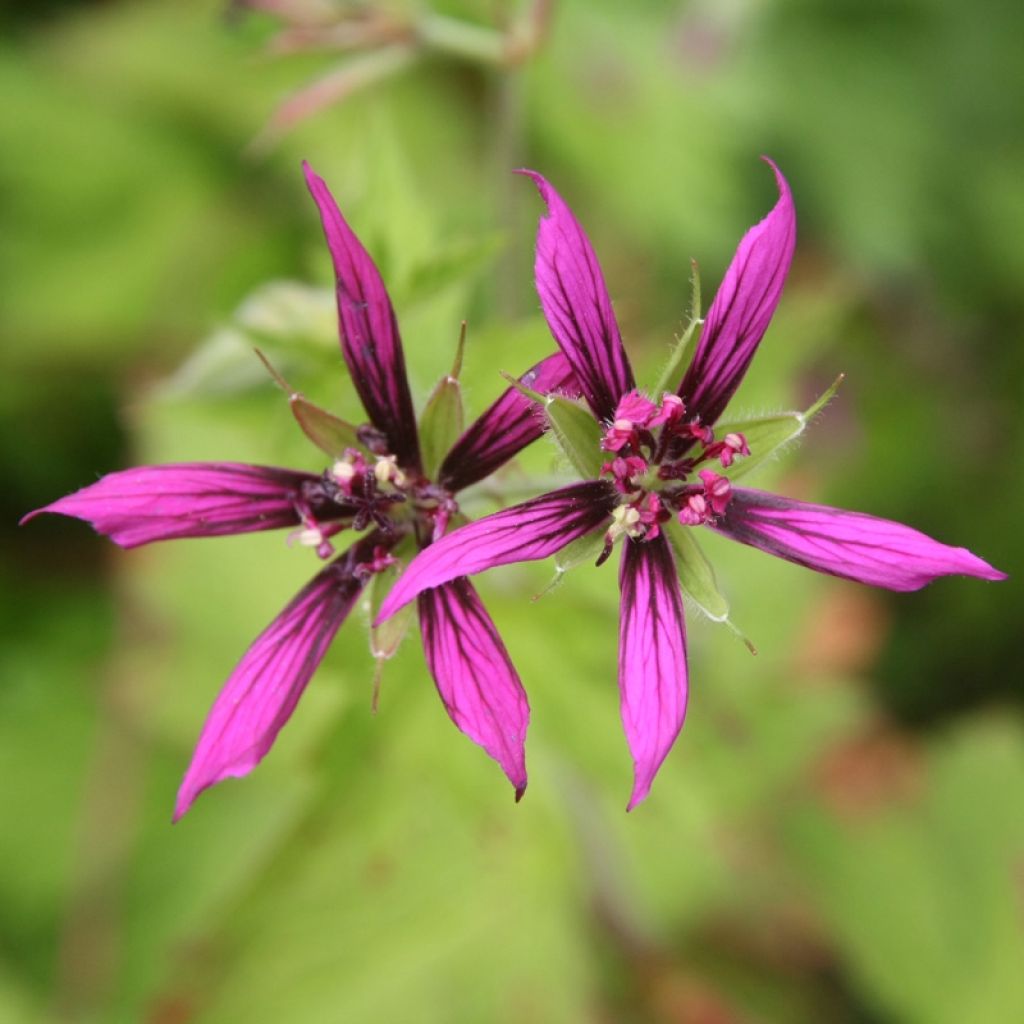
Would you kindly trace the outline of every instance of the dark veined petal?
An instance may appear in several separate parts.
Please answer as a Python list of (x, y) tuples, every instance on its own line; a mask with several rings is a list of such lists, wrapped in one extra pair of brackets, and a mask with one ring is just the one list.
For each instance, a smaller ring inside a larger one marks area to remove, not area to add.
[(201, 791), (228, 777), (245, 776), (264, 758), (288, 719), (339, 628), (357, 601), (364, 582), (357, 568), (372, 557), (374, 547), (382, 541), (379, 533), (363, 538), (309, 582), (251, 646), (223, 686), (207, 718), (188, 769), (177, 795), (174, 820), (182, 818)]
[(468, 576), (501, 565), (544, 558), (556, 552), (575, 539), (600, 527), (609, 518), (617, 500), (613, 486), (605, 481), (587, 481), (569, 486), (472, 522), (441, 538), (416, 556), (399, 578), (382, 605), (376, 623), (383, 622), (423, 591), (462, 576)]
[[(487, 477), (528, 445), (540, 437), (545, 428), (544, 416), (539, 406), (513, 387), (509, 387), (484, 413), (467, 428), (448, 453), (440, 467), (439, 482), (454, 493)], [(556, 353), (541, 361), (519, 378), (524, 385), (541, 394), (556, 392), (578, 398), (579, 390), (569, 363), (561, 353)]]
[(947, 546), (910, 527), (864, 514), (792, 500), (758, 491), (735, 488), (725, 514), (713, 527), (718, 533), (814, 570), (897, 591), (914, 591), (943, 575), (960, 574), (991, 580), (1003, 580), (1007, 576), (964, 548)]
[(416, 422), (407, 378), (398, 326), (389, 296), (376, 266), (345, 220), (325, 183), (304, 163), (304, 170), (309, 189), (317, 204), (334, 266), (342, 352), (357, 391), (372, 422), (388, 439), (389, 450), (404, 468), (420, 469), (420, 457)]
[(620, 571), (621, 608), (619, 658), (619, 681), (622, 719), (634, 765), (634, 786), (627, 809), (631, 810), (647, 796), (656, 773), (676, 739), (684, 721), (688, 693), (684, 612), (675, 566), (664, 533), (651, 541), (624, 541)]
[(775, 174), (780, 196), (772, 211), (743, 237), (708, 313), (694, 357), (679, 389), (690, 415), (699, 415), (705, 424), (712, 425), (718, 419), (741, 382), (778, 304), (794, 252), (796, 236), (795, 210), (788, 184), (774, 163), (766, 159)]
[(515, 788), (517, 801), (526, 789), (525, 740), (529, 717), (527, 696), (497, 630), (470, 582), (463, 576), (418, 595), (419, 618), (425, 656), (448, 714), (459, 729), (497, 761)]
[(541, 175), (532, 171), (521, 171), (535, 182), (549, 211), (539, 221), (535, 263), (535, 281), (545, 315), (553, 336), (572, 366), (583, 395), (599, 420), (612, 420), (619, 398), (634, 387), (634, 380), (599, 263), (588, 238), (563, 199)]
[[(295, 505), (305, 485), (315, 485), (319, 477), (291, 470), (236, 463), (183, 463), (134, 468), (106, 475), (97, 482), (23, 517), (22, 524), (42, 513), (57, 513), (82, 519), (127, 549), (158, 540), (245, 533), (296, 525), (300, 520)], [(337, 516), (343, 511), (339, 507), (319, 508), (314, 503), (311, 512)]]

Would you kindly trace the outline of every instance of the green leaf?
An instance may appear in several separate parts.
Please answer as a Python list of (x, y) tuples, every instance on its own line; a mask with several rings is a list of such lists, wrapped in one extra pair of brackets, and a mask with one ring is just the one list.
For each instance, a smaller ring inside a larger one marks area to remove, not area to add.
[(841, 374), (826, 391), (804, 412), (795, 411), (737, 421), (715, 424), (716, 437), (721, 438), (730, 433), (742, 433), (746, 439), (751, 452), (749, 456), (736, 459), (732, 466), (721, 470), (721, 474), (732, 480), (739, 478), (773, 457), (802, 434), (810, 422), (835, 395), (845, 376)]
[(337, 356), (337, 328), (333, 291), (285, 281), (275, 281), (259, 287), (241, 303), (228, 324), (214, 331), (159, 388), (158, 396), (167, 400), (240, 394), (262, 387), (264, 377), (251, 357), (254, 346), (258, 346), (289, 372), (303, 377), (345, 368)]
[(701, 290), (698, 264), (694, 259), (691, 263), (691, 310), (689, 322), (682, 336), (678, 339), (667, 363), (651, 392), (652, 399), (658, 401), (665, 392), (675, 391), (682, 379), (691, 360), (703, 326), (701, 307)]
[(464, 429), (464, 408), (459, 377), (461, 372), (466, 334), (466, 322), (463, 320), (454, 364), (450, 373), (441, 378), (428, 399), (420, 419), (419, 428), (424, 472), (428, 478), (434, 477), (445, 456)]
[(414, 303), (433, 296), (439, 291), (467, 281), (482, 274), (497, 256), (505, 240), (500, 232), (491, 232), (480, 237), (460, 240), (439, 247), (431, 253), (431, 259), (415, 266), (402, 296), (407, 303)]
[(728, 627), (741, 639), (752, 653), (756, 653), (752, 644), (730, 620), (728, 600), (720, 590), (713, 567), (698, 543), (694, 533), (694, 528), (682, 525), (673, 517), (663, 527), (675, 554), (678, 568), (680, 585), (685, 595), (711, 619)]

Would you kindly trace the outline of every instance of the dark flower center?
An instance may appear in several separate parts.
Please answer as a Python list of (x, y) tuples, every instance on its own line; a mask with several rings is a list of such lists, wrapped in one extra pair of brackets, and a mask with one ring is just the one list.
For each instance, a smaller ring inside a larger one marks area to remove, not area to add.
[(302, 526), (291, 534), (291, 540), (315, 548), (320, 558), (328, 558), (334, 550), (329, 538), (346, 529), (361, 532), (369, 528), (377, 529), (392, 545), (404, 536), (412, 534), (421, 549), (444, 534), (450, 521), (459, 511), (457, 502), (448, 490), (418, 474), (414, 478), (400, 467), (395, 456), (388, 453), (379, 436), (371, 436), (369, 426), (365, 439), (370, 455), (356, 449), (347, 449), (343, 456), (326, 469), (316, 482), (305, 485), (294, 504)]

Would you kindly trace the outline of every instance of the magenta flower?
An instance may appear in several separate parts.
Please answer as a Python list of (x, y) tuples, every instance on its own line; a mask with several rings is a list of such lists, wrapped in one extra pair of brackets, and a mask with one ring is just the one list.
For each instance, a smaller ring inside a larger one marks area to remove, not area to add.
[[(531, 401), (510, 387), (438, 458), (433, 480), (426, 475), (394, 310), (377, 268), (340, 213), (324, 182), (305, 166), (307, 182), (320, 213), (335, 272), (342, 353), (371, 423), (356, 429), (293, 394), (293, 408), (304, 430), (333, 460), (322, 474), (236, 463), (181, 464), (134, 468), (110, 475), (25, 517), (47, 512), (82, 518), (125, 549), (170, 538), (211, 536), (292, 527), (291, 539), (314, 548), (323, 560), (334, 553), (331, 538), (348, 529), (363, 535), (318, 573), (254, 642), (228, 679), (210, 711), (177, 797), (174, 819), (181, 818), (201, 791), (228, 776), (244, 776), (267, 754), (339, 629), (371, 578), (442, 536), (450, 520), (461, 518), (455, 494), (492, 473), (543, 433), (544, 419)], [(529, 713), (527, 697), (497, 631), (469, 581), (456, 575), (442, 586), (419, 596), (419, 619), (425, 656), (445, 707), (456, 726), (498, 762), (521, 797), (527, 782), (524, 745)], [(552, 355), (529, 370), (521, 380), (541, 394), (574, 387), (570, 368), (562, 354)]]
[[(486, 517), (453, 531), (416, 557), (385, 599), (377, 621), (385, 620), (413, 598), (454, 579), (512, 562), (545, 558), (589, 536), (599, 566), (621, 539), (619, 683), (623, 724), (636, 771), (629, 809), (643, 800), (683, 724), (688, 688), (684, 615), (679, 584), (693, 596), (713, 587), (711, 571), (689, 528), (701, 526), (811, 569), (896, 590), (914, 590), (947, 573), (999, 580), (1005, 575), (963, 548), (948, 547), (907, 526), (866, 515), (788, 499), (734, 486), (731, 479), (769, 452), (756, 450), (758, 438), (773, 449), (786, 416), (750, 421), (746, 429), (718, 422), (748, 367), (779, 300), (795, 246), (795, 215), (790, 189), (771, 161), (781, 195), (771, 213), (744, 236), (710, 309), (691, 363), (674, 393), (644, 395), (637, 390), (598, 262), (588, 239), (564, 201), (541, 175), (529, 172), (548, 208), (539, 225), (535, 267), (537, 288), (551, 332), (574, 371), (593, 419), (572, 402), (549, 403), (548, 416), (569, 457), (588, 479)], [(801, 426), (811, 414), (787, 414)]]

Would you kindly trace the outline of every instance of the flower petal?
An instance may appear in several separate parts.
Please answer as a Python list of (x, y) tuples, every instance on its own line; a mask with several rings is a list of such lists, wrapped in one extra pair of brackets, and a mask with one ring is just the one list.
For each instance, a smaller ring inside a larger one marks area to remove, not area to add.
[(425, 656), (448, 714), (459, 729), (498, 762), (515, 788), (517, 801), (526, 789), (525, 739), (529, 718), (529, 707), (527, 697), (498, 632), (470, 582), (463, 576), (418, 595), (419, 618)]
[(544, 312), (553, 336), (572, 366), (584, 396), (599, 420), (611, 420), (619, 398), (634, 387), (634, 380), (599, 263), (587, 236), (562, 198), (540, 174), (532, 171), (521, 171), (533, 180), (548, 208), (547, 214), (540, 219), (536, 246), (535, 279)]
[(624, 542), (620, 571), (621, 608), (619, 659), (619, 680), (622, 720), (635, 767), (634, 786), (627, 810), (631, 810), (647, 796), (656, 773), (674, 743), (684, 722), (688, 693), (684, 612), (674, 562), (664, 535), (653, 540)]
[(581, 536), (599, 528), (611, 514), (617, 500), (613, 487), (605, 481), (585, 481), (558, 490), (467, 524), (438, 540), (417, 555), (399, 578), (382, 605), (375, 623), (383, 622), (423, 591), (462, 576), (467, 576), (504, 564), (545, 558)]
[(864, 514), (802, 502), (753, 490), (734, 488), (724, 517), (711, 527), (720, 533), (774, 555), (824, 573), (898, 591), (915, 591), (942, 575), (959, 574), (991, 580), (1002, 580), (1007, 576), (964, 548), (949, 547), (910, 527)]
[(177, 795), (174, 820), (182, 818), (201, 791), (228, 777), (243, 777), (264, 758), (289, 717), (338, 629), (356, 603), (365, 580), (357, 570), (381, 542), (379, 533), (361, 539), (308, 583), (250, 647), (220, 691), (207, 718), (188, 769)]
[(387, 436), (390, 451), (404, 468), (418, 469), (420, 465), (418, 436), (398, 326), (389, 296), (376, 266), (345, 220), (325, 183), (304, 163), (307, 184), (318, 208), (334, 266), (342, 352), (357, 391), (373, 424)]
[(344, 510), (315, 496), (319, 478), (311, 474), (277, 468), (235, 463), (185, 463), (133, 468), (103, 476), (99, 481), (23, 517), (22, 524), (42, 513), (57, 513), (82, 519), (126, 549), (159, 540), (244, 533), (296, 525), (301, 521), (295, 504), (305, 497), (312, 513), (337, 518)]
[(774, 163), (766, 159), (776, 176), (780, 197), (772, 211), (743, 237), (708, 313), (695, 354), (679, 389), (690, 415), (699, 415), (706, 425), (716, 422), (741, 382), (778, 304), (794, 252), (796, 235), (795, 209), (788, 184)]
[[(466, 429), (443, 460), (439, 473), (439, 482), (450, 491), (458, 491), (485, 478), (542, 435), (545, 428), (543, 410), (514, 387), (509, 387), (485, 412)], [(560, 352), (541, 361), (519, 378), (524, 385), (541, 394), (556, 392), (576, 396), (580, 393), (569, 363)]]

